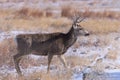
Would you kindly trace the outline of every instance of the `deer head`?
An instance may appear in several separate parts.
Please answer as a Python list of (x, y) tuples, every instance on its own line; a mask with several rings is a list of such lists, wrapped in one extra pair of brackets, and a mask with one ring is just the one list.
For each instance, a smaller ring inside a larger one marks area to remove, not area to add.
[(80, 19), (80, 17), (78, 17), (74, 20), (76, 21), (73, 21), (73, 25), (72, 26), (74, 30), (76, 35), (78, 36), (81, 35), (88, 36), (89, 34), (89, 32), (83, 28), (80, 24), (80, 22), (82, 22), (85, 18)]

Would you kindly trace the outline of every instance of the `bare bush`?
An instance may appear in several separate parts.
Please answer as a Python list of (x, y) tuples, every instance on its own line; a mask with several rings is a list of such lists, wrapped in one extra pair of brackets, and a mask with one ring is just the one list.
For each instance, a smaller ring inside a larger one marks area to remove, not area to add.
[(45, 15), (44, 11), (39, 9), (33, 8), (24, 7), (16, 12), (14, 13), (16, 13), (15, 17), (29, 18), (30, 17), (41, 17)]
[(12, 67), (13, 63), (12, 57), (13, 55), (16, 51), (15, 43), (14, 43), (13, 39), (9, 38), (11, 39), (7, 39), (1, 42), (0, 45), (0, 66), (7, 65), (11, 66), (9, 65), (11, 65)]
[(62, 6), (61, 12), (61, 16), (64, 17), (73, 17), (74, 15), (85, 16), (83, 17), (88, 17), (97, 18), (95, 17), (100, 18), (104, 18), (102, 17), (106, 18), (104, 17), (109, 18), (115, 18), (119, 19), (120, 17), (120, 13), (119, 12), (109, 11), (97, 11), (99, 12), (92, 11), (88, 9), (84, 9), (84, 11), (82, 11), (71, 6), (67, 5), (68, 6)]
[(62, 6), (61, 12), (61, 16), (64, 17), (70, 17), (74, 16), (75, 12), (75, 9), (73, 7), (69, 6)]
[(50, 10), (46, 9), (44, 10), (36, 8), (24, 7), (23, 8), (19, 9), (21, 10), (15, 11), (15, 17), (28, 18), (33, 17), (34, 18), (47, 17), (52, 17), (53, 16), (53, 12)]

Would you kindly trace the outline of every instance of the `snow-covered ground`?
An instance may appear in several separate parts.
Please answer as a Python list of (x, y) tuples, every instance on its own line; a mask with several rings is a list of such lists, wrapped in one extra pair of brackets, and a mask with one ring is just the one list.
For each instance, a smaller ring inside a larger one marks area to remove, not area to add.
[[(71, 67), (71, 64), (68, 60), (68, 66), (72, 72), (71, 80), (83, 80), (84, 74), (88, 73), (87, 74), (87, 75), (91, 74), (90, 77), (91, 76), (92, 78), (92, 75), (97, 76), (100, 74), (109, 73), (107, 74), (115, 73), (115, 76), (119, 74), (120, 70), (120, 51), (119, 53), (120, 47), (120, 33), (114, 32), (113, 33), (103, 34), (93, 34), (88, 37), (82, 37), (84, 36), (79, 37), (77, 42), (76, 42), (74, 46), (73, 46), (67, 51), (65, 55), (66, 57), (70, 56), (74, 56), (79, 57), (80, 61), (76, 61), (79, 63), (80, 62), (84, 62), (78, 65), (77, 64), (73, 67)], [(0, 3), (0, 8), (3, 9), (13, 9), (17, 10), (24, 7), (29, 7), (41, 9), (45, 10), (47, 9), (51, 10), (58, 15), (57, 16), (61, 15), (61, 9), (64, 5), (68, 5), (72, 4), (73, 5), (78, 9), (82, 11), (87, 10), (97, 12), (107, 11), (120, 12), (120, 4), (119, 6), (120, 0), (78, 0), (68, 0), (70, 1), (65, 0), (61, 0), (53, 2), (49, 0), (46, 2), (43, 0), (29, 0), (27, 3), (21, 0), (15, 2), (11, 0), (1, 0)], [(12, 79), (17, 76), (16, 69), (15, 71), (14, 67), (8, 67), (11, 65), (2, 65), (4, 66), (0, 67), (0, 80), (4, 80), (3, 78), (9, 75), (10, 75), (13, 77)], [(26, 68), (22, 69), (23, 74), (26, 76), (35, 72), (46, 72), (47, 66), (48, 65), (44, 65), (40, 64), (39, 66), (30, 66)], [(15, 36), (19, 34), (30, 33), (35, 33), (37, 32), (33, 32), (15, 31), (12, 31), (8, 32), (0, 32), (0, 40), (1, 44), (4, 40), (11, 38), (15, 38)], [(58, 72), (65, 73), (66, 70), (59, 70), (55, 65), (51, 65), (51, 73), (54, 73), (54, 75), (57, 75)], [(31, 55), (29, 57), (35, 60), (37, 60), (42, 57), (40, 57)], [(114, 80), (120, 80), (120, 79), (111, 79)], [(93, 80), (97, 80), (99, 79), (95, 79)], [(75, 61), (74, 63), (76, 63)], [(9, 80), (11, 80), (10, 78)], [(38, 78), (37, 80), (39, 80)], [(66, 60), (67, 62), (67, 59)], [(4, 61), (3, 62), (4, 64)]]
[[(79, 37), (77, 42), (76, 42), (74, 46), (73, 46), (66, 52), (65, 56), (76, 56), (81, 58), (88, 59), (89, 61), (89, 63), (85, 65), (80, 68), (80, 65), (76, 65), (76, 66), (71, 68), (74, 74), (71, 77), (72, 80), (83, 80), (83, 73), (89, 73), (94, 72), (101, 73), (113, 73), (120, 72), (120, 54), (119, 52), (120, 48), (119, 43), (120, 45), (120, 34), (118, 33), (108, 33), (110, 34), (91, 35), (88, 37), (82, 37), (84, 36)], [(45, 72), (47, 68), (47, 66), (39, 64), (41, 65), (39, 66), (31, 66), (25, 69), (22, 69), (23, 74), (25, 75), (39, 71), (43, 71)], [(11, 38), (15, 38), (16, 35), (26, 33), (22, 31), (12, 31), (10, 32), (6, 32), (0, 33), (0, 42), (4, 41), (6, 39)], [(2, 80), (3, 76), (5, 76), (9, 74), (14, 74), (14, 78), (17, 74), (14, 68), (11, 69), (11, 68), (6, 65), (2, 65), (4, 66), (0, 67), (0, 79)], [(56, 72), (61, 71), (53, 65), (51, 65), (51, 72), (58, 73)], [(29, 56), (34, 59), (39, 59), (40, 57), (35, 56), (31, 55)], [(28, 33), (32, 33), (30, 32), (25, 32)], [(63, 71), (64, 73), (64, 70)]]

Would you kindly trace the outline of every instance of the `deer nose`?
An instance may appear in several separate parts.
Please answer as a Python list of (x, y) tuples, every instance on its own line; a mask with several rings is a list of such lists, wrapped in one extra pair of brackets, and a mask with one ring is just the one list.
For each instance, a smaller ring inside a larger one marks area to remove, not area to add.
[(89, 36), (91, 34), (87, 33), (86, 32), (85, 36)]

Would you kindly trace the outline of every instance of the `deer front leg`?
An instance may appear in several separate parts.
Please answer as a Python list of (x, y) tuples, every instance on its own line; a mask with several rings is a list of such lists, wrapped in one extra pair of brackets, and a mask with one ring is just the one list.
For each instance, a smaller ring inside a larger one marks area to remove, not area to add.
[(22, 76), (21, 69), (20, 71), (19, 63), (22, 57), (22, 55), (20, 54), (16, 54), (14, 57), (15, 68), (17, 72), (20, 76)]
[(64, 55), (58, 55), (58, 57), (64, 66), (66, 69), (67, 67), (66, 61)]
[(48, 64), (47, 73), (49, 73), (50, 65), (51, 61), (53, 57), (53, 55), (49, 54), (48, 55)]

